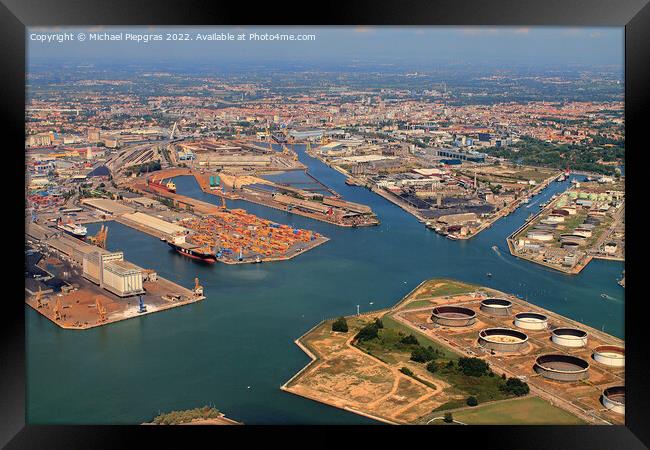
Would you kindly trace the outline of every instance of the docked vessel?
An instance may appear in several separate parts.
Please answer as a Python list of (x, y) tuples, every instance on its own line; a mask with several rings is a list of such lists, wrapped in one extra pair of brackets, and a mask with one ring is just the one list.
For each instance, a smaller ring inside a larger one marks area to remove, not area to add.
[(84, 226), (76, 224), (71, 222), (69, 223), (65, 223), (60, 220), (57, 223), (57, 228), (76, 238), (83, 239), (87, 234), (87, 228)]
[(210, 248), (193, 244), (186, 242), (185, 235), (174, 235), (171, 240), (166, 240), (169, 246), (175, 250), (181, 255), (208, 263), (215, 263), (217, 259), (215, 252)]
[(165, 183), (164, 179), (159, 180), (155, 180), (155, 178), (153, 178), (147, 181), (149, 186), (152, 187), (164, 190), (171, 193), (175, 193), (176, 191), (176, 187), (175, 183), (171, 179), (166, 182)]

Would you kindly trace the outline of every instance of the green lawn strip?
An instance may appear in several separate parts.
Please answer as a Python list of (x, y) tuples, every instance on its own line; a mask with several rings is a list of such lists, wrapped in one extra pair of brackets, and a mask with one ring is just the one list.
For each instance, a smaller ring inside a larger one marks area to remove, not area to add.
[[(454, 295), (474, 291), (479, 286), (466, 283), (442, 279), (434, 279), (426, 282), (424, 286), (422, 286), (424, 292), (421, 292), (414, 297), (416, 299), (449, 295)], [(441, 286), (435, 287), (428, 287), (441, 283), (445, 283)]]
[(416, 300), (406, 304), (401, 308), (399, 309), (403, 310), (407, 310), (430, 306), (433, 308), (433, 304), (428, 300)]
[(453, 419), (472, 425), (577, 425), (586, 423), (581, 419), (566, 411), (552, 405), (539, 397), (529, 396), (515, 400), (482, 405), (473, 408), (469, 408), (453, 413)]

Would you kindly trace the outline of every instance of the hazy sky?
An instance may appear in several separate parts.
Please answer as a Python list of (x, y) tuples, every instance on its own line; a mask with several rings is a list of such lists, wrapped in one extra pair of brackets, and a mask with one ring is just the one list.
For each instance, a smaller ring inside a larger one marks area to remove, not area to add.
[[(307, 63), (358, 62), (388, 63), (401, 65), (454, 62), (465, 62), (503, 64), (530, 64), (559, 65), (576, 64), (599, 65), (622, 65), (624, 52), (624, 29), (620, 27), (597, 28), (534, 27), (261, 27), (154, 27), (79, 27), (29, 28), (27, 32), (28, 56), (31, 63), (50, 59), (91, 62), (152, 62), (161, 61), (217, 63), (221, 61), (228, 62), (302, 61)], [(144, 34), (189, 33), (193, 39), (197, 33), (245, 33), (247, 41), (152, 41), (148, 43), (131, 41), (90, 41), (90, 33), (105, 33)], [(316, 34), (316, 41), (249, 41), (249, 33)], [(75, 40), (62, 42), (38, 42), (35, 38), (64, 32), (73, 33)], [(77, 33), (85, 33), (86, 41), (79, 42)]]

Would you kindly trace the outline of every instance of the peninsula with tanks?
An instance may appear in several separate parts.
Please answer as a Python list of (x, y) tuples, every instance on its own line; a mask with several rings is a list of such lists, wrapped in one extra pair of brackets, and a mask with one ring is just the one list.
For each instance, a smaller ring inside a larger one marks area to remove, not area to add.
[(434, 279), (422, 283), (390, 309), (324, 321), (299, 338), (296, 343), (313, 361), (282, 386), (285, 391), (391, 424), (441, 424), (455, 421), (465, 424), (622, 424), (624, 419), (624, 346), (621, 340), (515, 297), (495, 290), (454, 280)]

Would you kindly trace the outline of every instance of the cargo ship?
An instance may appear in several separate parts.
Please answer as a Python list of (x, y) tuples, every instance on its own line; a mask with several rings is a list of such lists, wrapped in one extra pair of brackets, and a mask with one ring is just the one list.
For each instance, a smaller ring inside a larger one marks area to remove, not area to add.
[(87, 234), (87, 228), (84, 226), (78, 225), (71, 222), (69, 223), (64, 223), (60, 218), (57, 222), (57, 228), (76, 238), (83, 239)]
[(176, 185), (171, 179), (165, 183), (163, 179), (162, 179), (158, 181), (153, 178), (147, 180), (148, 184), (153, 187), (157, 188), (162, 189), (171, 193), (175, 193), (176, 191)]
[(165, 239), (169, 246), (175, 250), (180, 254), (187, 257), (208, 263), (215, 263), (217, 259), (215, 252), (208, 248), (186, 242), (185, 235), (181, 234), (172, 236), (172, 239)]

